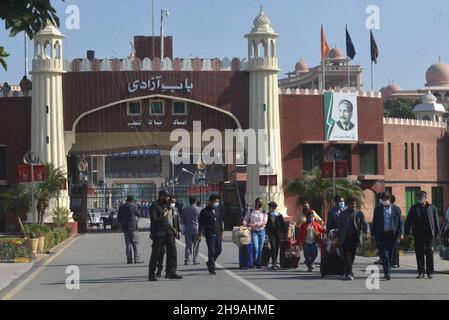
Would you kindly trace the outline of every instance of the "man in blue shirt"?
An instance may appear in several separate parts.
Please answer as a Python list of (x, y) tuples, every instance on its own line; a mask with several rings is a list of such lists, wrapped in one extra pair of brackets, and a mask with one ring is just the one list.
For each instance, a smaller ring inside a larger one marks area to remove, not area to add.
[(399, 238), (403, 239), (402, 213), (398, 206), (391, 205), (391, 195), (387, 193), (382, 195), (381, 204), (375, 208), (372, 229), (372, 234), (375, 238), (384, 271), (385, 280), (391, 280), (391, 272), (394, 248)]

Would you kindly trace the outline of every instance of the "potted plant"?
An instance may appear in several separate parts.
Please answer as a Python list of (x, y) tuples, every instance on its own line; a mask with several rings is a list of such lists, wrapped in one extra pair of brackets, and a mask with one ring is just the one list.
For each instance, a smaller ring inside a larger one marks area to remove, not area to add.
[[(30, 246), (29, 247), (30, 250), (33, 255), (37, 253), (37, 252), (42, 253), (44, 250), (45, 241), (45, 237), (48, 235), (49, 231), (48, 227), (35, 224), (25, 225), (25, 231), (30, 241), (29, 242)], [(34, 249), (35, 243), (37, 238), (37, 246), (35, 251)]]

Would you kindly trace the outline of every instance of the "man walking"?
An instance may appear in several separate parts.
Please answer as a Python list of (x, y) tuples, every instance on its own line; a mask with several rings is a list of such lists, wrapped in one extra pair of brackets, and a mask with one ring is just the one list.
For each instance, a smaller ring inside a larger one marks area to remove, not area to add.
[(183, 278), (176, 273), (177, 267), (177, 257), (176, 238), (180, 236), (177, 231), (177, 224), (179, 227), (179, 216), (176, 217), (169, 208), (169, 203), (170, 199), (167, 192), (161, 191), (159, 194), (159, 198), (153, 205), (150, 212), (151, 226), (151, 239), (153, 240), (151, 257), (149, 267), (149, 281), (157, 281), (157, 278), (155, 274), (157, 265), (160, 260), (163, 248), (165, 245), (167, 252), (166, 277), (168, 279), (181, 279)]
[(134, 202), (133, 196), (128, 196), (126, 203), (120, 206), (118, 213), (118, 220), (121, 225), (121, 228), (124, 234), (125, 240), (127, 263), (130, 264), (141, 264), (143, 263), (140, 259), (138, 251), (139, 240), (138, 227), (139, 212)]
[(437, 209), (427, 201), (427, 192), (422, 191), (417, 194), (417, 203), (411, 207), (405, 225), (405, 234), (408, 235), (411, 228), (415, 241), (415, 248), (418, 270), (418, 275), (417, 279), (423, 279), (426, 271), (429, 279), (433, 278), (434, 269), (434, 261), (433, 240), (439, 237), (439, 225)]
[(357, 248), (361, 241), (361, 237), (362, 231), (365, 236), (365, 239), (369, 239), (369, 226), (365, 218), (364, 214), (356, 209), (357, 203), (354, 198), (350, 198), (347, 200), (348, 208), (341, 215), (338, 221), (338, 238), (343, 260), (344, 260), (344, 271), (343, 280), (354, 280), (353, 269), (353, 265), (355, 258)]
[(215, 263), (222, 251), (222, 245), (224, 226), (222, 217), (217, 211), (220, 205), (220, 196), (216, 195), (211, 195), (209, 199), (208, 205), (201, 211), (199, 221), (199, 229), (198, 240), (201, 240), (203, 234), (206, 239), (208, 250), (208, 259), (207, 263), (208, 270), (211, 275), (216, 275), (216, 267)]
[(192, 255), (193, 264), (198, 266), (198, 256), (199, 252), (200, 242), (198, 238), (200, 209), (196, 205), (197, 200), (193, 196), (189, 200), (190, 206), (183, 209), (181, 219), (181, 223), (182, 227), (185, 237), (186, 248), (185, 249), (185, 265), (190, 265), (190, 258)]
[(345, 201), (343, 197), (337, 195), (335, 198), (335, 205), (328, 213), (327, 221), (326, 226), (327, 234), (329, 234), (331, 230), (336, 230), (338, 226), (338, 220), (342, 212), (346, 210), (346, 206)]
[(394, 249), (399, 239), (403, 239), (402, 213), (399, 207), (391, 204), (391, 195), (387, 193), (384, 193), (381, 200), (381, 205), (377, 206), (374, 211), (374, 216), (372, 228), (372, 236), (374, 236), (383, 267), (385, 280), (391, 280), (391, 271), (394, 260)]

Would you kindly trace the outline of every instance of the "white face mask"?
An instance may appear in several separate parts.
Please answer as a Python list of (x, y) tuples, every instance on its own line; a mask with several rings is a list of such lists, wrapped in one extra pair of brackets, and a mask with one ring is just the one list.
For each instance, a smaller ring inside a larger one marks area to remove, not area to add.
[(390, 206), (391, 202), (390, 204), (390, 201), (382, 201), (381, 199), (380, 203), (381, 201), (381, 205), (386, 206)]
[(176, 208), (176, 204), (172, 203), (170, 205), (171, 210), (172, 209)]

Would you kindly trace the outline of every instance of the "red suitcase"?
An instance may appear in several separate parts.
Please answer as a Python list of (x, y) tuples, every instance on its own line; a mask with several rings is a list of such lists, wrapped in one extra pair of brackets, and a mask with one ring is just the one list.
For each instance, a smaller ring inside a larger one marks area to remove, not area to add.
[(280, 249), (280, 264), (281, 268), (286, 269), (296, 269), (299, 267), (300, 257), (300, 247), (297, 242), (296, 240), (286, 240), (281, 242)]

